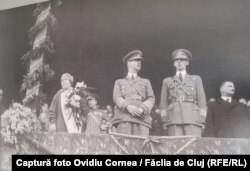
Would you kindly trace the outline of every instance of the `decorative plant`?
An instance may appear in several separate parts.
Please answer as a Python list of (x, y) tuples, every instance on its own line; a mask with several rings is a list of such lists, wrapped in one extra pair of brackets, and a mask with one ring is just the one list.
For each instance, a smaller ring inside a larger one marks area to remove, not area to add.
[(45, 64), (47, 65), (42, 65), (35, 70), (31, 73), (29, 73), (26, 75), (24, 75), (23, 82), (21, 86), (21, 91), (26, 91), (24, 90), (30, 89), (36, 85), (40, 82), (48, 81), (52, 79), (54, 75), (54, 70), (51, 69), (49, 64)]
[(51, 58), (53, 53), (54, 53), (54, 44), (51, 40), (50, 37), (48, 37), (37, 47), (36, 47), (33, 49), (24, 54), (21, 58), (21, 59), (23, 63), (24, 64), (28, 66), (29, 66), (31, 61), (36, 59), (40, 57), (41, 57), (42, 53), (44, 56), (42, 56), (46, 59)]
[(47, 8), (48, 8), (48, 3), (44, 2), (46, 3), (39, 3), (37, 4), (37, 8), (34, 10), (33, 15), (36, 19), (38, 15)]
[(48, 99), (49, 99), (47, 95), (45, 93), (39, 92), (38, 95), (34, 94), (34, 95), (28, 98), (23, 102), (25, 106), (30, 108), (35, 111), (40, 112), (40, 110), (43, 105), (48, 103)]
[(31, 111), (31, 109), (24, 106), (18, 103), (13, 103), (11, 107), (7, 110), (5, 111), (1, 117), (1, 134), (5, 142), (13, 145), (17, 143), (17, 134), (23, 134), (26, 130), (27, 132), (34, 131), (40, 131), (41, 129), (41, 125), (35, 114)]
[(39, 22), (38, 22), (33, 26), (30, 28), (29, 33), (29, 37), (32, 41), (33, 39), (36, 34), (47, 26), (50, 28), (48, 29), (54, 30), (56, 29), (58, 24), (56, 23), (58, 23), (56, 18), (55, 17), (51, 12), (43, 21)]
[[(53, 69), (49, 66), (50, 59), (55, 51), (53, 42), (50, 37), (52, 32), (57, 28), (57, 20), (54, 14), (54, 9), (59, 6), (63, 2), (60, 0), (51, 0), (47, 2), (38, 3), (36, 8), (34, 11), (33, 15), (36, 21), (34, 25), (30, 28), (28, 32), (28, 36), (30, 40), (30, 44), (33, 46), (34, 41), (37, 35), (41, 33), (46, 28), (47, 31), (44, 33), (46, 37), (42, 42), (31, 50), (26, 53), (21, 57), (22, 63), (26, 66), (28, 74), (24, 75), (23, 82), (21, 86), (21, 91), (25, 91), (31, 89), (37, 85), (43, 85), (47, 82), (51, 80), (55, 74)], [(49, 100), (43, 89), (39, 87), (39, 95), (34, 95), (28, 98), (25, 98), (24, 102), (25, 106), (29, 107), (33, 110), (38, 114), (43, 104)], [(42, 58), (42, 63), (38, 63), (36, 69), (32, 71), (30, 67), (31, 63), (35, 60), (41, 58)], [(39, 18), (44, 11), (44, 16)], [(49, 10), (45, 12), (46, 11), (44, 10), (48, 9)]]

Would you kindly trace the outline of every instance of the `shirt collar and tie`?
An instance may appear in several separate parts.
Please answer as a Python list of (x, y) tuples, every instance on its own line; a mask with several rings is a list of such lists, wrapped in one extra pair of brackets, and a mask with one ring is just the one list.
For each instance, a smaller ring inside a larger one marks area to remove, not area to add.
[(227, 102), (230, 103), (232, 102), (232, 97), (221, 96), (221, 100), (222, 99)]
[(137, 76), (137, 74), (135, 73), (128, 73), (128, 78), (132, 80), (134, 80)]
[(180, 80), (182, 82), (187, 73), (186, 73), (185, 69), (184, 71), (178, 71), (177, 70), (176, 75)]

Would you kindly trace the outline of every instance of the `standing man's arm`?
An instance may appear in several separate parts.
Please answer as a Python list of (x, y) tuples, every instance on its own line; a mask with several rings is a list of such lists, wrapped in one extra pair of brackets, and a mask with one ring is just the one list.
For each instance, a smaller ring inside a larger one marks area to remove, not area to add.
[(205, 126), (204, 135), (202, 136), (207, 137), (216, 137), (215, 132), (215, 127), (213, 115), (212, 106), (208, 106), (208, 108), (205, 124)]
[(125, 111), (127, 106), (129, 105), (127, 101), (123, 98), (120, 86), (120, 83), (118, 79), (115, 83), (113, 93), (113, 100), (116, 105), (122, 110)]
[(167, 97), (168, 99), (168, 90), (167, 81), (165, 78), (162, 83), (161, 97), (160, 102), (161, 116), (164, 117), (167, 115), (167, 111), (168, 101)]
[(151, 84), (149, 80), (147, 80), (146, 87), (147, 85), (146, 91), (147, 89), (147, 97), (146, 101), (144, 101), (140, 107), (143, 109), (144, 113), (145, 114), (149, 114), (154, 106), (155, 102), (155, 98), (153, 90)]
[(113, 100), (116, 105), (123, 111), (125, 112), (129, 112), (132, 116), (135, 116), (140, 117), (143, 111), (142, 111), (143, 109), (140, 110), (139, 108), (135, 106), (128, 103), (124, 98), (122, 94), (120, 83), (120, 82), (118, 79), (115, 83), (114, 87), (113, 96)]
[(206, 98), (204, 90), (202, 81), (201, 77), (198, 76), (196, 82), (197, 80), (196, 84), (197, 82), (197, 104), (199, 108), (200, 112), (200, 114), (201, 114), (203, 118), (203, 122), (205, 122), (206, 115), (207, 111), (207, 107), (206, 104), (207, 106)]

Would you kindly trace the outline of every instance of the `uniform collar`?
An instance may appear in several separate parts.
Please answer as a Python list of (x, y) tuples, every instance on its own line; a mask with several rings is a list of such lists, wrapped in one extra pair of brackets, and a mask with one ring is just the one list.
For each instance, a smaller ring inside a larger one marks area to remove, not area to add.
[(184, 79), (187, 73), (185, 69), (184, 71), (177, 71), (176, 74), (177, 78), (178, 77), (180, 73), (181, 73)]
[[(188, 79), (189, 81), (190, 76), (185, 70), (185, 74), (183, 75), (183, 79), (182, 84), (186, 82)], [(180, 72), (177, 73), (177, 71), (175, 76), (174, 74), (174, 80), (178, 82), (180, 82), (180, 80), (177, 74), (180, 74), (178, 73)]]
[(128, 73), (127, 76), (127, 78), (131, 79), (133, 75), (134, 79), (138, 77), (137, 73)]

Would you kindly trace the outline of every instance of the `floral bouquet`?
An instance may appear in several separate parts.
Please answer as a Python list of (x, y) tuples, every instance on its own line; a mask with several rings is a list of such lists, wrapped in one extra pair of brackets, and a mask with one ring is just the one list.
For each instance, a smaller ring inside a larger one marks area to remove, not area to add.
[(18, 103), (13, 103), (11, 107), (7, 110), (5, 111), (1, 117), (1, 134), (5, 142), (11, 144), (15, 144), (17, 143), (17, 139), (16, 135), (19, 134), (23, 134), (25, 130), (26, 131), (30, 132), (31, 131), (40, 131), (41, 129), (41, 125), (39, 121), (36, 116), (36, 114), (31, 111), (31, 109), (24, 106)]
[(85, 120), (86, 122), (86, 117), (88, 113), (89, 109), (87, 105), (87, 98), (90, 96), (89, 89), (85, 83), (83, 82), (77, 82), (75, 88), (70, 88), (66, 94), (67, 101), (66, 99), (66, 106), (71, 108), (72, 110), (72, 112), (70, 116), (69, 116), (70, 118), (72, 114), (75, 119), (76, 125), (77, 125), (79, 129), (82, 125)]

